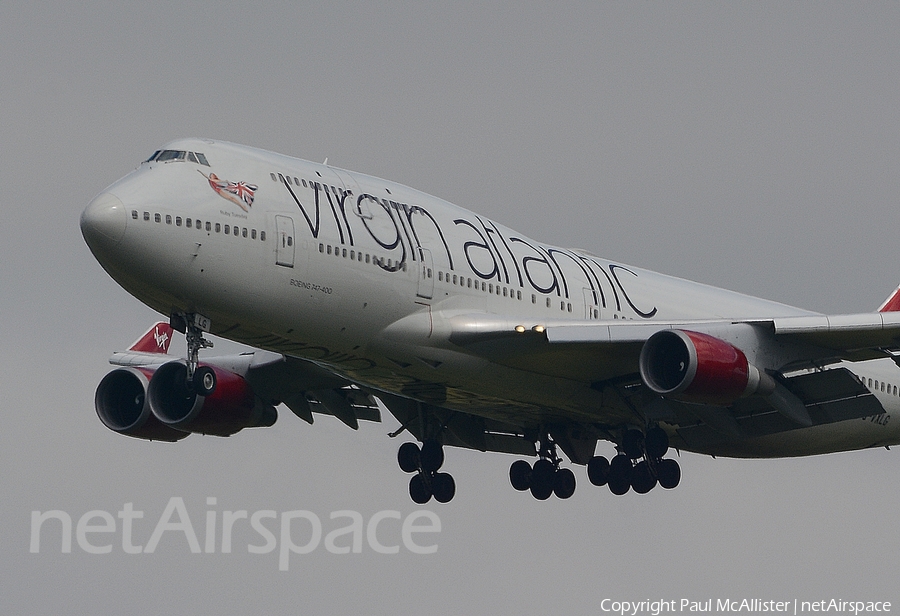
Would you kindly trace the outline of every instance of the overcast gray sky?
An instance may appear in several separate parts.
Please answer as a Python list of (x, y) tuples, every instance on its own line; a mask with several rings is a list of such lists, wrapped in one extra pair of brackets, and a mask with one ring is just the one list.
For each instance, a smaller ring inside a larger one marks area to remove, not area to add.
[[(92, 509), (116, 514), (129, 502), (146, 517), (135, 522), (134, 542), (144, 545), (171, 497), (182, 497), (202, 545), (206, 511), (309, 510), (322, 520), (325, 532), (345, 525), (328, 519), (336, 511), (413, 513), (404, 475), (396, 468), (392, 421), (353, 432), (327, 417), (310, 427), (286, 412), (271, 430), (248, 430), (228, 439), (194, 436), (174, 445), (136, 441), (111, 433), (96, 419), (92, 396), (111, 352), (133, 341), (157, 316), (118, 287), (93, 260), (80, 235), (77, 217), (91, 198), (169, 140), (190, 135), (226, 139), (397, 180), (492, 217), (542, 241), (580, 247), (613, 259), (825, 312), (856, 312), (874, 309), (900, 281), (897, 251), (900, 150), (900, 6), (896, 3), (443, 3), (149, 2), (88, 2), (0, 3), (0, 173), (4, 221), (0, 226), (2, 369), (0, 373), (0, 612), (270, 612), (399, 614), (481, 612), (517, 614), (553, 610), (597, 614), (601, 600), (743, 598), (900, 600), (896, 579), (899, 452), (878, 450), (794, 460), (742, 461), (683, 454), (680, 488), (618, 498), (590, 486), (581, 468), (573, 499), (538, 502), (508, 486), (509, 456), (449, 450), (446, 465), (458, 481), (457, 497), (448, 505), (429, 504), (442, 523), (436, 554), (331, 554), (322, 546), (278, 571), (278, 554), (248, 554), (259, 535), (236, 531), (232, 554), (193, 554), (176, 532), (167, 533), (154, 554), (125, 554), (119, 519), (111, 554), (61, 553), (57, 527), (47, 524), (39, 554), (29, 553), (31, 511), (59, 510), (77, 519)], [(399, 523), (385, 523), (383, 543), (399, 543)]]

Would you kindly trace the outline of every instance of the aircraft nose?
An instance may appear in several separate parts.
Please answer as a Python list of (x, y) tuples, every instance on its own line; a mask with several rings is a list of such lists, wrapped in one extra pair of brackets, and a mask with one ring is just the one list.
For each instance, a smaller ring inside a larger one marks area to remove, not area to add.
[(83, 236), (88, 246), (95, 250), (105, 245), (116, 245), (122, 238), (125, 231), (127, 219), (126, 208), (120, 199), (111, 193), (102, 193), (92, 200), (82, 213), (80, 223)]

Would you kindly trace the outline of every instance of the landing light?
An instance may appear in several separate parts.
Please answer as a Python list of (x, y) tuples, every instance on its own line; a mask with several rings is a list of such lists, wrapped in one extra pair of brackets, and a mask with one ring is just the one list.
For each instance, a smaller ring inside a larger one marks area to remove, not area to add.
[(544, 326), (540, 325), (535, 325), (532, 329), (534, 332), (539, 333), (543, 333), (545, 330)]
[(525, 327), (521, 325), (519, 325), (515, 327), (515, 331), (519, 333), (524, 333), (525, 331)]

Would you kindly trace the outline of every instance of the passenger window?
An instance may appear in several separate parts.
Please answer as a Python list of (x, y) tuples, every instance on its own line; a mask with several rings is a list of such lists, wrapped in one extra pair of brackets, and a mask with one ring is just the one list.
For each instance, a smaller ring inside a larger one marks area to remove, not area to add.
[(263, 241), (263, 243), (266, 239), (266, 232), (264, 231), (260, 231), (260, 241)]
[(208, 220), (205, 224), (205, 228), (207, 232), (210, 232), (212, 229), (211, 224)]
[(330, 255), (332, 254), (332, 246), (330, 245), (328, 245), (327, 250), (327, 254)]
[(508, 289), (505, 287), (503, 287), (503, 296), (506, 297), (508, 296)]
[[(224, 232), (226, 235), (230, 235), (230, 225), (227, 225), (227, 223), (224, 227)], [(217, 230), (218, 232), (218, 229)]]
[(256, 229), (252, 229), (251, 232), (251, 239), (255, 240), (257, 237), (257, 231)]
[(154, 216), (154, 220), (156, 223), (160, 223), (161, 221), (161, 216), (159, 213), (155, 213)]
[(517, 291), (516, 294), (517, 294), (517, 298), (520, 302), (522, 298), (522, 296), (521, 291)]
[(150, 213), (145, 211), (143, 214), (143, 220), (145, 221), (149, 221), (150, 219)]
[(270, 173), (270, 176), (273, 181), (277, 182), (278, 180), (275, 174), (276, 173)]
[(166, 224), (171, 225), (172, 223), (172, 219), (171, 215), (166, 215)]
[(180, 227), (181, 225), (182, 227), (182, 219), (179, 215), (179, 217), (176, 217), (175, 222), (176, 226)]
[(242, 228), (242, 236), (243, 238), (247, 238), (248, 236), (248, 232), (247, 228)]
[(216, 233), (220, 233), (221, 231), (221, 225), (220, 223), (216, 223), (215, 226), (215, 231)]
[(135, 221), (136, 220), (139, 218), (137, 210), (132, 210), (132, 217)]

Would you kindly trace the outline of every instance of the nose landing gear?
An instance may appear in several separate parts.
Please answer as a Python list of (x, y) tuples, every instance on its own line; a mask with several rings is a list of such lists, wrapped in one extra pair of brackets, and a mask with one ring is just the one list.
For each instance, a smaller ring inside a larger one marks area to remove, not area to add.
[(187, 345), (187, 358), (185, 386), (190, 393), (195, 393), (200, 396), (209, 396), (214, 392), (217, 384), (217, 378), (213, 369), (207, 366), (199, 366), (199, 350), (207, 348), (213, 348), (213, 343), (203, 337), (204, 332), (210, 331), (210, 319), (197, 313), (178, 313), (170, 315), (170, 325), (174, 330), (185, 334)]

